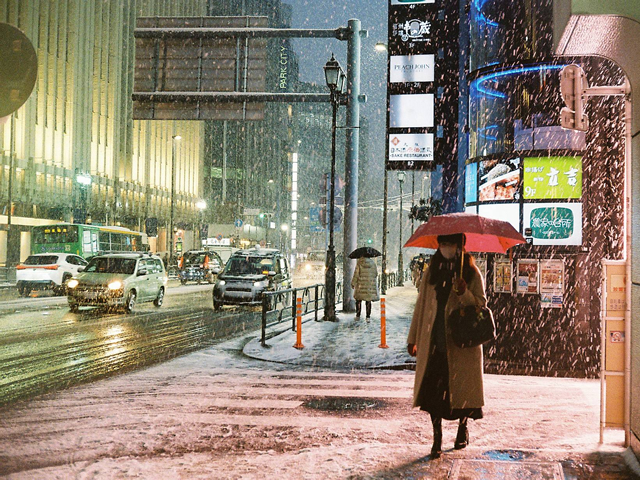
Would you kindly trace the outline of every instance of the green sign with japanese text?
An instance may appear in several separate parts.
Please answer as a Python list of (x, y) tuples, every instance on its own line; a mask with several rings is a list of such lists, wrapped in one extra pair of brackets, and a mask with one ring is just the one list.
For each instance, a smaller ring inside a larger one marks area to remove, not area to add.
[(580, 199), (582, 195), (582, 157), (564, 156), (555, 157), (524, 157), (524, 164), (523, 193), (525, 199)]
[(557, 207), (542, 207), (540, 208), (534, 208), (531, 212), (530, 223), (532, 231), (532, 237), (539, 239), (567, 239), (573, 235), (575, 222), (573, 213), (569, 208)]

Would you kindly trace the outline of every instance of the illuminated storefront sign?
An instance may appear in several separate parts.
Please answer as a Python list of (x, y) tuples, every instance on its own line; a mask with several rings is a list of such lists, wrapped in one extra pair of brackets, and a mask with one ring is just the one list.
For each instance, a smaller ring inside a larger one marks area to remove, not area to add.
[(580, 157), (542, 157), (538, 158), (524, 158), (524, 188), (523, 193), (525, 199), (580, 199), (582, 195), (582, 161)]
[(520, 203), (501, 203), (499, 204), (480, 204), (478, 208), (478, 214), (485, 217), (501, 220), (509, 223), (517, 230), (519, 230), (520, 220)]
[(582, 203), (557, 203), (529, 204), (525, 203), (523, 207), (524, 219), (524, 230), (530, 233), (534, 245), (582, 245)]
[(478, 163), (472, 163), (467, 165), (466, 164), (465, 177), (465, 199), (466, 203), (471, 203), (476, 202), (478, 197), (477, 193), (477, 179)]
[[(457, 52), (459, 52), (459, 7), (450, 2), (436, 2), (432, 0), (390, 0), (388, 7), (389, 20), (388, 29), (387, 124), (387, 150), (385, 169), (408, 170), (433, 169), (436, 163), (451, 165), (454, 159), (452, 155), (458, 140), (458, 85), (459, 63)], [(398, 135), (422, 135), (422, 140), (405, 142)], [(418, 148), (420, 158), (416, 159), (414, 148)], [(399, 141), (405, 146), (394, 144)]]
[(422, 127), (434, 127), (434, 94), (403, 94), (401, 95), (391, 95), (389, 101), (389, 124), (390, 128)]
[(425, 54), (423, 55), (395, 55), (390, 57), (390, 83), (411, 82), (434, 82), (435, 55), (431, 54)]
[(433, 161), (434, 157), (433, 152), (433, 134), (398, 134), (389, 136), (389, 161)]

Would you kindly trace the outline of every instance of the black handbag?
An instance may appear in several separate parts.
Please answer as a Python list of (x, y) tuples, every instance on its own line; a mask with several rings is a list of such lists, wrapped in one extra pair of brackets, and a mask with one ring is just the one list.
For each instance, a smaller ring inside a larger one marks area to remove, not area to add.
[(448, 324), (453, 342), (457, 346), (461, 348), (469, 348), (479, 346), (496, 338), (496, 329), (492, 311), (487, 307), (483, 307), (472, 305), (455, 309), (451, 314), (448, 320)]

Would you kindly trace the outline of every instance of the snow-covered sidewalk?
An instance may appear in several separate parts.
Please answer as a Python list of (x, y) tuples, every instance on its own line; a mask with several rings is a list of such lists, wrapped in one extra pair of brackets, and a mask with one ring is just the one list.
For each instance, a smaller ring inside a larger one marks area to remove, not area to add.
[[(599, 446), (599, 384), (597, 380), (487, 375), (485, 385), (486, 402), (483, 419), (470, 424), (471, 443), (465, 450), (452, 450), (456, 427), (451, 421), (444, 424), (443, 457), (437, 460), (430, 460), (431, 428), (427, 414), (411, 408), (413, 371), (374, 368), (406, 365), (406, 336), (416, 291), (409, 286), (387, 292), (387, 349), (380, 349), (379, 305), (369, 323), (341, 313), (338, 323), (309, 321), (303, 325), (303, 350), (294, 349), (295, 335), (291, 330), (269, 340), (267, 350), (259, 345), (259, 331), (139, 371), (45, 395), (0, 409), (0, 478), (14, 479), (179, 479), (383, 479), (425, 478), (434, 479), (582, 479), (621, 480), (634, 478), (623, 459), (623, 431), (607, 429), (604, 444)], [(272, 361), (259, 361), (241, 353), (246, 352)]]

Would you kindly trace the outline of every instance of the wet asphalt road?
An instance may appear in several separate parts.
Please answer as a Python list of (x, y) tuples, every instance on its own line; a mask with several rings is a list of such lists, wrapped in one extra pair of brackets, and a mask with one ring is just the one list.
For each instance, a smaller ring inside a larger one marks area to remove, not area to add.
[(44, 292), (29, 298), (20, 298), (11, 288), (0, 293), (0, 405), (8, 404), (46, 392), (136, 369), (163, 361), (207, 346), (213, 340), (260, 327), (260, 308), (226, 307), (219, 313), (212, 310), (212, 285), (183, 285), (169, 285), (163, 307), (157, 308), (151, 303), (137, 304), (133, 314), (96, 308), (82, 308), (79, 313), (70, 313), (65, 297), (57, 297)]

